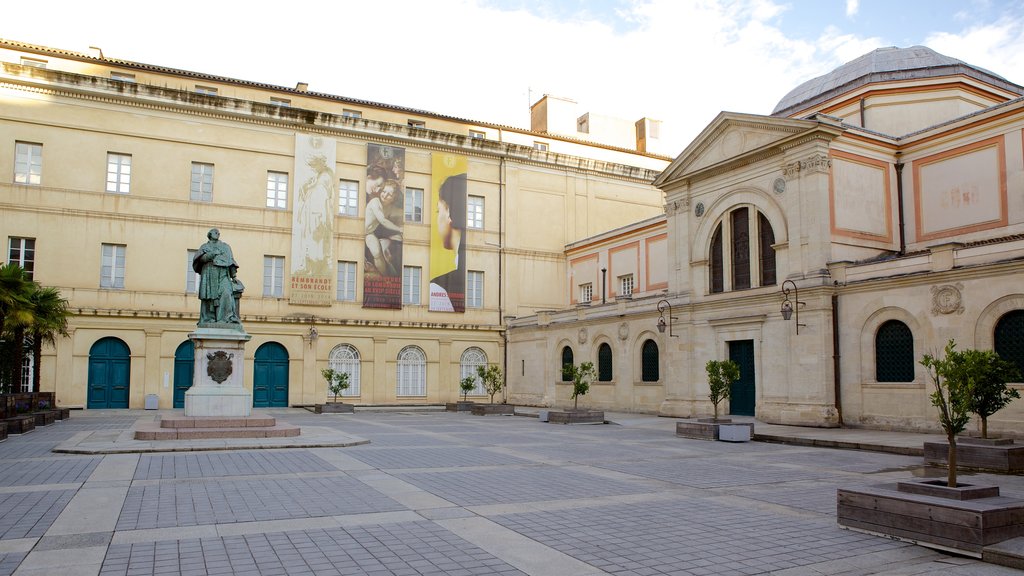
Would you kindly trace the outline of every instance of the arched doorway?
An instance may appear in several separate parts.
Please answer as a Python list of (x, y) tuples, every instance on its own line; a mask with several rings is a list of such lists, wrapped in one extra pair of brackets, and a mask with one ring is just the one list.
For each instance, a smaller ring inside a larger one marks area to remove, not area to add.
[(99, 340), (91, 347), (89, 355), (87, 392), (87, 409), (128, 408), (130, 385), (130, 349), (122, 340), (112, 337), (107, 337)]
[(253, 404), (255, 408), (288, 407), (289, 367), (289, 360), (287, 350), (277, 342), (269, 342), (260, 346), (256, 351), (254, 359)]
[(194, 361), (194, 344), (191, 340), (187, 340), (179, 345), (175, 351), (173, 391), (173, 408), (184, 408), (185, 392), (190, 388), (193, 383)]

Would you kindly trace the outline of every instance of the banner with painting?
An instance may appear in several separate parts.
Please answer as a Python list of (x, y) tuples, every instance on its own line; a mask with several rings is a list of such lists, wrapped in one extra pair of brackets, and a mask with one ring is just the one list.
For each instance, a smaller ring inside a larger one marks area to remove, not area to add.
[(434, 153), (432, 157), (431, 215), (429, 310), (440, 312), (465, 312), (466, 263), (467, 171), (467, 157), (442, 153)]
[(332, 139), (314, 135), (296, 133), (294, 174), (297, 185), (293, 208), (289, 302), (295, 304), (330, 306), (334, 301), (335, 264), (333, 254), (333, 227), (336, 209), (336, 185), (334, 168), (336, 161), (336, 142)]
[(364, 283), (363, 308), (401, 309), (402, 304), (402, 292), (404, 209), (404, 183), (405, 149), (377, 144), (367, 144), (366, 202), (365, 217)]

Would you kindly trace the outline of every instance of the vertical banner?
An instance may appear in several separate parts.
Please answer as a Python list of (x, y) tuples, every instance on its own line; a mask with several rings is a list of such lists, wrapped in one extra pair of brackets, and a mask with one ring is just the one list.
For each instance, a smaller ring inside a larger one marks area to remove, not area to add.
[(336, 182), (334, 170), (336, 159), (336, 140), (313, 135), (296, 133), (294, 174), (297, 187), (293, 207), (289, 302), (295, 304), (330, 306), (334, 300), (335, 264), (333, 254), (333, 227), (336, 209)]
[(365, 215), (365, 256), (363, 308), (400, 309), (402, 304), (402, 292), (404, 204), (404, 179), (405, 149), (377, 144), (367, 144), (366, 204)]
[(465, 252), (467, 207), (467, 157), (442, 153), (434, 153), (432, 157), (431, 215), (429, 310), (440, 312), (465, 312), (466, 258)]

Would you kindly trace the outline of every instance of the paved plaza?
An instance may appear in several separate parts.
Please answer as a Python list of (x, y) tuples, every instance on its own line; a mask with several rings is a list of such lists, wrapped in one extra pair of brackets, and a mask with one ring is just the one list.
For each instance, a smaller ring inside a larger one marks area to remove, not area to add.
[[(757, 442), (735, 444), (675, 438), (673, 419), (631, 415), (609, 416), (616, 424), (581, 426), (548, 425), (535, 418), (418, 411), (359, 412), (351, 415), (316, 415), (300, 409), (267, 411), (314, 437), (333, 431), (370, 442), (355, 446), (105, 454), (59, 454), (50, 450), (73, 439), (106, 434), (113, 443), (141, 419), (154, 419), (155, 411), (75, 412), (70, 419), (0, 443), (0, 575), (399, 575), (518, 575), (575, 576), (610, 574), (622, 576), (735, 574), (822, 575), (898, 574), (995, 575), (1021, 572), (837, 527), (835, 516), (836, 489), (929, 475), (918, 456)], [(1006, 495), (1024, 496), (1024, 476), (975, 476), (999, 484)]]

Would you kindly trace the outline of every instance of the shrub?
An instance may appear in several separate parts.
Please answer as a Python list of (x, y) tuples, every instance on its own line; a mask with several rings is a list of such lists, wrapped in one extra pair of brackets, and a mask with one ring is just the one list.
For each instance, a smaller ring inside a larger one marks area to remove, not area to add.
[(479, 377), (483, 383), (483, 387), (490, 397), (490, 403), (494, 404), (494, 395), (503, 389), (504, 385), (503, 373), (500, 367), (496, 365), (489, 365), (487, 366), (477, 366), (477, 372)]
[(597, 375), (596, 370), (592, 362), (584, 362), (578, 365), (566, 364), (563, 367), (563, 374), (570, 376), (573, 382), (573, 392), (571, 397), (574, 401), (574, 411), (578, 406), (578, 397), (589, 393), (590, 383)]
[(706, 364), (706, 370), (710, 392), (708, 396), (712, 402), (714, 407), (714, 419), (718, 421), (718, 407), (720, 402), (730, 398), (732, 383), (739, 379), (740, 375), (739, 367), (737, 363), (731, 360), (717, 361), (719, 360), (709, 360)]
[(334, 396), (334, 402), (337, 402), (342, 393), (349, 388), (349, 374), (345, 372), (337, 371), (331, 368), (325, 368), (320, 372), (327, 382), (329, 392)]
[(956, 435), (963, 431), (969, 421), (972, 392), (971, 355), (955, 350), (955, 341), (951, 339), (946, 345), (943, 358), (936, 358), (929, 354), (925, 354), (919, 364), (924, 366), (934, 383), (935, 389), (930, 396), (932, 405), (939, 409), (939, 421), (946, 434), (948, 443), (948, 466), (947, 487), (957, 487)]

